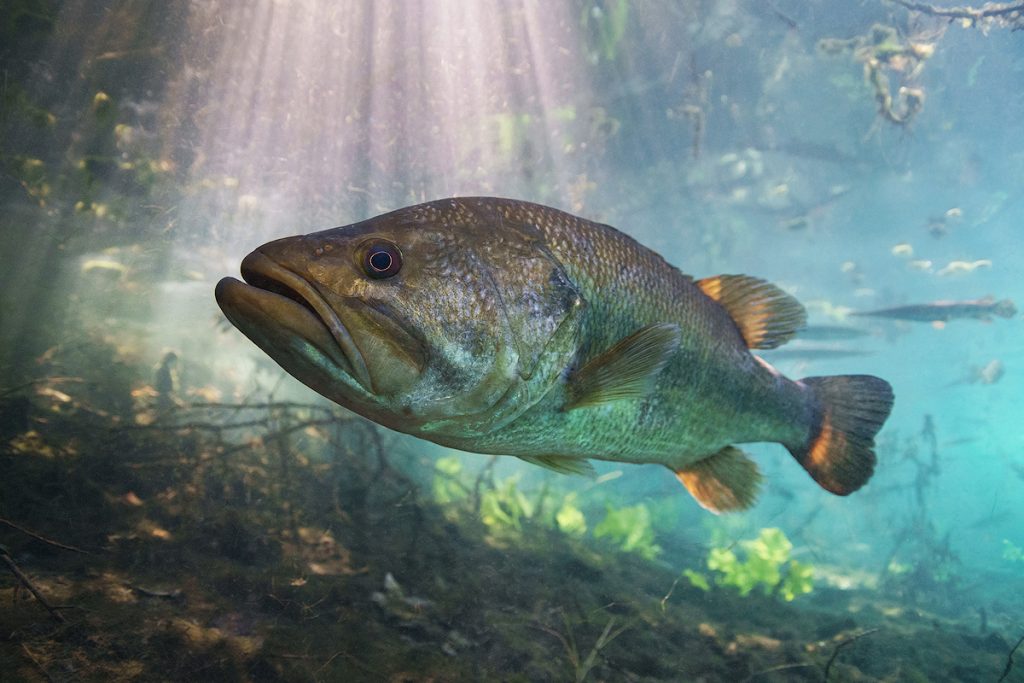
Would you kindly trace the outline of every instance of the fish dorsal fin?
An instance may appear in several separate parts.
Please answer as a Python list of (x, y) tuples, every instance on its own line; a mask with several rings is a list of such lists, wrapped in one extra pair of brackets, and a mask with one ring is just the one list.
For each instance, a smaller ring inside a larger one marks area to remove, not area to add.
[(746, 275), (720, 275), (698, 280), (696, 283), (704, 293), (724, 307), (736, 324), (749, 349), (771, 349), (782, 345), (794, 336), (797, 330), (805, 325), (806, 313), (802, 305), (793, 297), (767, 281)]
[(679, 345), (681, 338), (681, 331), (678, 325), (670, 323), (660, 323), (647, 326), (622, 339), (609, 349), (591, 360), (569, 378), (569, 397), (565, 409), (571, 409), (592, 406), (623, 399), (642, 397), (649, 392), (655, 379)]
[(718, 513), (746, 509), (753, 504), (762, 478), (756, 464), (742, 451), (733, 446), (727, 446), (715, 454), (685, 468), (674, 470), (677, 477), (702, 507), (714, 513)]
[(586, 476), (593, 479), (596, 475), (594, 468), (588, 460), (569, 456), (549, 455), (537, 456), (528, 456), (520, 455), (519, 458), (528, 463), (549, 469), (562, 474), (573, 474)]

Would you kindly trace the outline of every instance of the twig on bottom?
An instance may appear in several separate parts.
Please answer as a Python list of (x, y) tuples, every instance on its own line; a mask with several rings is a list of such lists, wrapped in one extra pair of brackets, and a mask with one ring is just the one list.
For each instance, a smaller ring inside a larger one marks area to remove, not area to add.
[(841, 642), (835, 647), (825, 667), (823, 681), (827, 683), (830, 671), (831, 668), (841, 649), (866, 636), (878, 631), (878, 627), (864, 631)]
[(804, 668), (813, 668), (815, 665), (807, 663), (791, 663), (774, 666), (764, 669), (751, 674), (740, 683), (747, 683), (763, 675), (770, 673), (786, 670)]
[(57, 621), (63, 624), (67, 623), (67, 619), (45, 599), (39, 590), (35, 585), (21, 570), (13, 560), (4, 546), (0, 545), (0, 558), (15, 576), (51, 614)]
[(46, 544), (66, 550), (87, 555), (91, 554), (90, 552), (73, 546), (61, 543), (45, 537), (31, 530), (21, 526), (5, 518), (0, 517), (0, 523), (10, 527)]
[(997, 683), (1002, 683), (1007, 677), (1013, 668), (1014, 662), (1014, 655), (1024, 642), (1024, 635), (1022, 635), (1015, 645), (1010, 651), (1007, 657), (1007, 662), (1003, 672)]
[(28, 647), (26, 644), (22, 643), (21, 647), (23, 651), (28, 658), (44, 676), (47, 681), (53, 682), (53, 678), (34, 654)]

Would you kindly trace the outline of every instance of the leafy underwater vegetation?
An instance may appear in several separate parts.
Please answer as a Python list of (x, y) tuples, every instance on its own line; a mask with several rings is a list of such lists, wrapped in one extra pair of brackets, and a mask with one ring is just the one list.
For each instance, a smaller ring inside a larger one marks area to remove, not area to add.
[[(464, 477), (461, 461), (453, 456), (438, 459), (432, 487), (436, 501), (464, 512), (475, 510), (480, 520), (496, 535), (513, 532), (521, 533), (526, 522), (557, 530), (569, 536), (579, 538), (584, 536), (588, 529), (587, 517), (578, 505), (579, 494), (573, 491), (553, 490), (552, 486), (545, 484), (534, 499), (529, 499), (518, 484), (519, 477), (511, 476), (499, 481), (492, 478), (486, 479), (488, 486), (482, 489), (481, 485), (491, 472), (495, 459), (481, 471), (475, 483)], [(662, 550), (655, 544), (650, 512), (644, 504), (621, 507), (606, 504), (605, 516), (593, 527), (592, 534), (595, 539), (605, 539), (611, 546), (623, 552), (634, 553), (653, 561)]]
[[(790, 558), (793, 545), (779, 528), (764, 528), (756, 539), (739, 542), (745, 553), (745, 558), (741, 560), (732, 549), (725, 547), (712, 547), (708, 555), (706, 567), (716, 573), (715, 582), (719, 585), (733, 587), (744, 597), (760, 585), (765, 595), (779, 595), (789, 602), (799, 595), (811, 592), (813, 588), (813, 567)], [(703, 574), (687, 569), (684, 573), (693, 585), (704, 590), (710, 590), (710, 584)]]
[[(941, 680), (948, 666), (969, 680), (1002, 667), (1009, 645), (993, 633), (969, 635), (948, 616), (898, 610), (870, 590), (810, 589), (808, 567), (792, 560), (792, 544), (780, 530), (768, 528), (737, 547), (695, 548), (664, 562), (645, 505), (609, 506), (602, 491), (567, 485), (584, 480), (547, 477), (539, 488), (494, 475), (494, 460), (468, 472), (458, 457), (423, 457), (372, 425), (323, 404), (273, 402), (232, 405), (200, 401), (160, 408), (155, 388), (139, 380), (143, 369), (125, 365), (119, 377), (102, 373), (116, 350), (88, 340), (74, 352), (82, 366), (81, 382), (45, 380), (2, 394), (5, 444), (0, 454), (0, 526), (4, 555), (18, 566), (59, 619), (13, 578), (0, 585), (0, 666), (19, 680), (421, 680), (425, 670), (436, 680), (580, 681), (589, 680), (820, 680), (826, 667), (834, 678), (884, 674), (898, 658), (903, 680)], [(702, 585), (671, 567), (700, 564), (702, 556), (715, 578)], [(132, 387), (133, 402), (121, 407), (109, 398)], [(63, 352), (48, 360), (67, 368), (72, 358)]]

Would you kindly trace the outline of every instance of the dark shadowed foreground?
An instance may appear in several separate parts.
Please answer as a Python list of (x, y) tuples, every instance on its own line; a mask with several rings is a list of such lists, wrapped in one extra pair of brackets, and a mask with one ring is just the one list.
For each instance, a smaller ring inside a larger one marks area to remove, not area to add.
[[(486, 468), (469, 488), (455, 479), (433, 483), (463, 489), (457, 503), (443, 505), (407, 472), (438, 472), (432, 462), (399, 452), (392, 437), (364, 421), (323, 406), (283, 403), (252, 405), (163, 405), (153, 387), (136, 388), (132, 401), (118, 407), (108, 397), (126, 394), (132, 371), (124, 370), (98, 377), (55, 377), (3, 392), (0, 498), (0, 534), (6, 566), (0, 573), (0, 665), (5, 680), (53, 681), (188, 680), (549, 681), (823, 681), (957, 681), (998, 679), (1012, 646), (969, 613), (962, 622), (876, 592), (820, 588), (793, 604), (756, 591), (743, 598), (718, 586), (702, 592), (668, 566), (539, 524), (540, 512), (505, 529), (480, 522), (480, 504), (497, 485)], [(105, 348), (79, 348), (78, 353), (100, 360)], [(690, 565), (699, 565), (704, 549), (694, 547)], [(50, 613), (28, 589), (33, 588), (52, 609)], [(542, 490), (536, 509), (547, 506)]]

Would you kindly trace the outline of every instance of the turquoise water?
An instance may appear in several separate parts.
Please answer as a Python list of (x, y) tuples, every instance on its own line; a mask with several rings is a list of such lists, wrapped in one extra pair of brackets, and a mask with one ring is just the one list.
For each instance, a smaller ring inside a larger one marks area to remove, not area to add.
[[(900, 322), (849, 313), (946, 300), (1024, 299), (1020, 242), (1024, 205), (1024, 63), (1020, 12), (971, 22), (885, 2), (513, 2), (215, 1), (185, 3), (26, 0), (1, 3), (0, 403), (4, 462), (0, 517), (42, 535), (97, 552), (79, 568), (87, 577), (118, 569), (118, 582), (191, 591), (191, 608), (160, 603), (159, 623), (181, 619), (255, 642), (231, 653), (239, 668), (214, 669), (225, 679), (356, 680), (574, 680), (581, 668), (538, 663), (565, 655), (559, 611), (596, 640), (610, 612), (631, 629), (596, 653), (588, 680), (819, 680), (833, 645), (858, 635), (830, 680), (997, 680), (1024, 627), (1024, 460), (1018, 400), (1024, 380), (1019, 317)], [(703, 511), (662, 467), (596, 463), (597, 479), (557, 476), (514, 459), (464, 454), (369, 426), (323, 401), (285, 373), (225, 321), (213, 298), (213, 285), (266, 240), (344, 225), (424, 200), (473, 194), (511, 197), (553, 206), (626, 231), (688, 274), (746, 273), (772, 281), (804, 303), (811, 325), (847, 325), (859, 333), (843, 339), (798, 339), (765, 358), (788, 376), (872, 373), (892, 383), (896, 405), (877, 441), (878, 467), (867, 487), (844, 499), (820, 490), (779, 445), (746, 446), (766, 476), (759, 502), (749, 511), (719, 517)], [(303, 605), (358, 584), (330, 623), (380, 623), (373, 642), (327, 649), (295, 619), (286, 648), (263, 615), (194, 607), (217, 581), (203, 582), (204, 564), (223, 555), (233, 571), (315, 582), (318, 592), (295, 596)], [(494, 596), (498, 614), (562, 573), (561, 554), (576, 553), (573, 566), (598, 567), (614, 590), (533, 607), (516, 657), (499, 657), (446, 610), (443, 630), (403, 627), (425, 612), (456, 599), (464, 567), (522, 592)], [(626, 650), (636, 650), (667, 593), (678, 598), (677, 617), (700, 647), (665, 652), (693, 665), (630, 665)], [(68, 641), (18, 624), (2, 655), (25, 677), (65, 677)], [(791, 547), (765, 584), (742, 597), (739, 574), (707, 565), (716, 550), (743, 561), (764, 529), (779, 529)], [(0, 526), (10, 557), (63, 600), (83, 604), (85, 588), (57, 590), (71, 569), (14, 526)], [(381, 562), (369, 541), (404, 543), (413, 523), (466, 535), (463, 547), (532, 553), (499, 564), (480, 556), (445, 569), (443, 544), (429, 534)], [(917, 643), (972, 663), (943, 673), (870, 642), (898, 634), (909, 653)], [(733, 665), (700, 672), (693, 659), (727, 660), (729, 637), (708, 636), (697, 626), (779, 639), (781, 651), (739, 640)], [(248, 540), (234, 553), (220, 540), (197, 560), (185, 539), (215, 537), (228, 511)], [(794, 634), (768, 622), (776, 612), (783, 620), (851, 618), (843, 628)], [(803, 566), (813, 572), (813, 587), (786, 600), (783, 580)], [(650, 604), (614, 611), (651, 573)], [(198, 664), (156, 674), (184, 680), (204, 669)], [(269, 653), (312, 656), (310, 669)], [(115, 445), (102, 462), (88, 464), (102, 442)], [(318, 467), (340, 480), (316, 490)], [(95, 633), (107, 624), (68, 610)], [(309, 556), (328, 533), (337, 547)], [(182, 652), (207, 648), (182, 635)], [(366, 518), (346, 506), (371, 500)], [(807, 349), (850, 355), (800, 357)], [(953, 638), (936, 646), (927, 629)], [(405, 589), (399, 601), (386, 574)], [(1022, 680), (1021, 663), (1004, 680)]]

